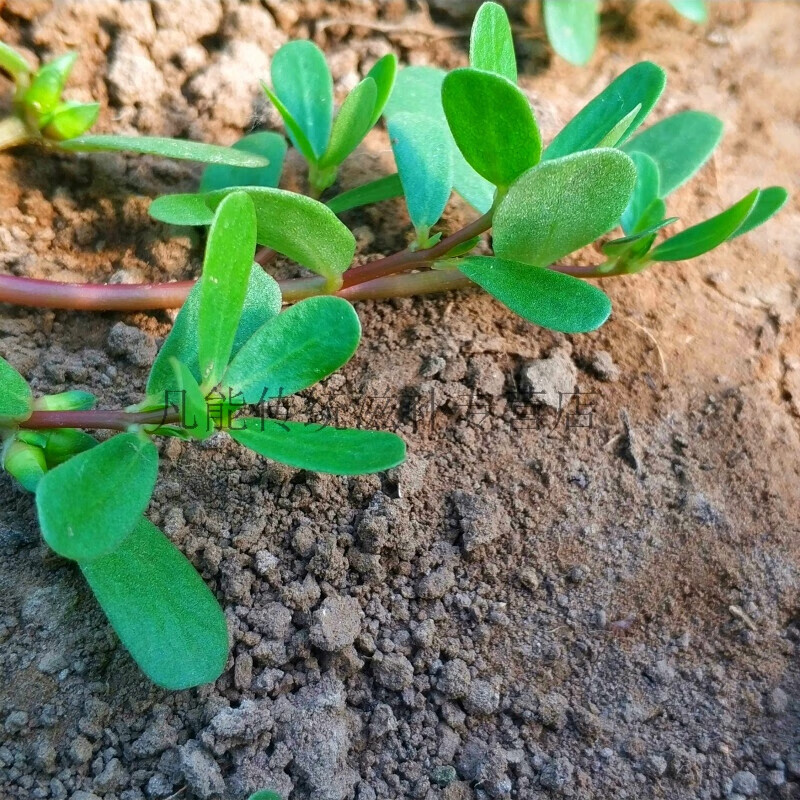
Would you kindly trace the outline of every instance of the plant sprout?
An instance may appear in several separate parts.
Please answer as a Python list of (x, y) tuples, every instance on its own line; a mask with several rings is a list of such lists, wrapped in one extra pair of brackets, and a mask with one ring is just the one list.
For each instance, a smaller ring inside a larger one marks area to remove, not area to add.
[(22, 55), (0, 41), (0, 71), (12, 79), (15, 87), (12, 114), (0, 122), (0, 151), (19, 145), (32, 144), (73, 152), (124, 151), (218, 164), (226, 164), (241, 168), (265, 166), (267, 162), (260, 154), (215, 145), (157, 137), (94, 135), (85, 135), (98, 119), (99, 103), (83, 103), (61, 99), (68, 78), (77, 58), (77, 52), (68, 52), (44, 64), (37, 70), (33, 70)]
[[(299, 468), (344, 475), (378, 472), (400, 464), (406, 455), (403, 441), (394, 434), (272, 419), (265, 414), (265, 402), (303, 391), (336, 371), (350, 359), (360, 340), (360, 324), (351, 304), (340, 298), (323, 296), (307, 299), (282, 313), (278, 284), (253, 262), (257, 225), (255, 208), (247, 192), (234, 191), (220, 200), (211, 223), (201, 279), (192, 289), (152, 367), (144, 399), (123, 410), (94, 410), (94, 396), (74, 391), (34, 399), (26, 380), (6, 361), (0, 358), (0, 431), (3, 467), (27, 490), (35, 493), (38, 518), (45, 543), (60, 556), (76, 562), (123, 644), (150, 679), (164, 687), (175, 690), (216, 680), (226, 665), (229, 640), (224, 617), (218, 603), (189, 562), (144, 515), (157, 479), (158, 452), (152, 438), (163, 435), (202, 441), (218, 430), (260, 455)], [(85, 429), (105, 429), (118, 432), (100, 443)]]

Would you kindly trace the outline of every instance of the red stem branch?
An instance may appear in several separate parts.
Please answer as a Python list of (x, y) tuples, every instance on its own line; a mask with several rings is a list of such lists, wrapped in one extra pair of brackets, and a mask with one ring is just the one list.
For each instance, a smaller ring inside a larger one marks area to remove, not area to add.
[(20, 427), (27, 429), (48, 429), (69, 428), (102, 429), (125, 431), (132, 425), (157, 425), (178, 422), (181, 417), (175, 412), (166, 413), (162, 410), (143, 412), (130, 412), (122, 410), (98, 410), (58, 411), (34, 411), (28, 419), (20, 423)]

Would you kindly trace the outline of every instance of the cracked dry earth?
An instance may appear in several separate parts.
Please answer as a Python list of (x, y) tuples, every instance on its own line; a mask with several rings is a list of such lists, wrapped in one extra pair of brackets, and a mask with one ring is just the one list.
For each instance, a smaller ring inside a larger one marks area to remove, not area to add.
[[(344, 372), (292, 402), (294, 414), (312, 416), (337, 408), (343, 423), (394, 427), (409, 443), (409, 461), (388, 475), (347, 479), (295, 471), (263, 460), (217, 437), (197, 447), (165, 440), (161, 475), (149, 514), (196, 565), (227, 611), (231, 640), (229, 667), (215, 685), (173, 694), (150, 686), (121, 648), (75, 569), (42, 546), (30, 497), (0, 477), (0, 798), (65, 800), (238, 799), (266, 787), (294, 800), (628, 798), (800, 798), (800, 552), (799, 509), (800, 355), (798, 203), (794, 198), (774, 222), (704, 258), (609, 283), (615, 311), (605, 328), (588, 336), (561, 336), (534, 328), (478, 292), (359, 305), (364, 343)], [(430, 0), (430, 16), (409, 1), (219, 3), (212, 0), (8, 0), (0, 5), (0, 37), (36, 57), (80, 49), (69, 96), (104, 105), (98, 130), (184, 136), (229, 144), (251, 127), (279, 127), (257, 88), (277, 47), (291, 37), (313, 37), (329, 55), (339, 98), (378, 57), (393, 48), (406, 63), (463, 64), (471, 3)], [(709, 26), (696, 29), (658, 2), (613, 5), (593, 66), (580, 70), (550, 58), (536, 31), (533, 4), (514, 3), (522, 78), (547, 138), (617, 73), (644, 57), (665, 66), (671, 81), (655, 117), (695, 106), (722, 116), (728, 133), (712, 162), (675, 196), (672, 211), (688, 221), (711, 215), (756, 185), (787, 184), (796, 199), (800, 169), (800, 6), (791, 2), (715, 2)], [(10, 273), (63, 280), (132, 281), (196, 276), (203, 250), (196, 233), (152, 223), (145, 214), (150, 197), (195, 187), (199, 166), (117, 155), (77, 157), (22, 150), (0, 156), (0, 267)], [(84, 314), (4, 308), (0, 312), (0, 351), (44, 393), (76, 387), (96, 392), (105, 406), (127, 405), (143, 387), (149, 362), (172, 322), (169, 314)], [(364, 259), (403, 247), (408, 226), (401, 204), (392, 202), (349, 214)], [(388, 171), (386, 133), (377, 130), (350, 160), (340, 179), (343, 188)], [(303, 169), (290, 158), (285, 185), (302, 189)], [(454, 202), (444, 221), (452, 229), (470, 213)]]

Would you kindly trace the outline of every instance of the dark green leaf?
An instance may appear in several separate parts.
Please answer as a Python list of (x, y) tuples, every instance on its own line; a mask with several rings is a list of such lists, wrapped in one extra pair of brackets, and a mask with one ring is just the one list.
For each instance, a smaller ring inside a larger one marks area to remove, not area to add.
[(704, 0), (668, 0), (676, 11), (686, 18), (696, 23), (703, 23), (707, 21), (708, 15), (706, 5)]
[(643, 254), (645, 250), (649, 250), (649, 245), (641, 251), (640, 250), (643, 241), (649, 238), (653, 238), (658, 231), (671, 224), (677, 221), (678, 217), (672, 217), (661, 221), (643, 230), (627, 236), (611, 240), (603, 244), (601, 248), (604, 254), (614, 257), (619, 257), (627, 252), (635, 254), (637, 257)]
[(638, 106), (639, 110), (619, 142), (624, 142), (642, 123), (655, 105), (664, 89), (666, 78), (664, 71), (655, 64), (646, 61), (635, 64), (620, 75), (605, 89), (585, 106), (561, 131), (546, 149), (543, 156), (544, 160), (553, 159), (598, 146), (599, 142)]
[(548, 40), (557, 54), (571, 63), (577, 65), (584, 65), (589, 61), (596, 47), (599, 28), (599, 10), (597, 0), (542, 0), (544, 22)]
[(200, 182), (199, 191), (206, 192), (233, 187), (248, 186), (278, 187), (287, 149), (286, 140), (280, 134), (269, 131), (263, 131), (244, 136), (233, 145), (234, 149), (256, 154), (268, 160), (268, 166), (257, 168), (245, 168), (222, 165), (209, 165), (204, 171)]
[(313, 423), (304, 423), (281, 421), (270, 419), (247, 419), (236, 421), (245, 425), (244, 429), (230, 431), (231, 437), (244, 446), (270, 459), (298, 468), (340, 475), (357, 475), (378, 472), (397, 466), (405, 460), (405, 444), (401, 438), (391, 433), (329, 427)]
[(170, 690), (183, 689), (214, 681), (224, 669), (228, 654), (228, 637), (225, 617), (213, 595), (190, 563), (154, 525), (142, 517), (131, 533), (114, 552), (80, 566), (95, 596), (121, 641), (145, 674), (156, 684)]
[(541, 154), (541, 139), (537, 125), (527, 100), (520, 90), (507, 79), (494, 73), (464, 67), (447, 74), (442, 87), (442, 103), (449, 126), (458, 147), (472, 168), (491, 183), (506, 188), (521, 174), (538, 162)]
[(261, 84), (262, 88), (269, 99), (275, 106), (282, 118), (290, 139), (295, 146), (309, 163), (314, 163), (317, 159), (312, 146), (301, 126), (278, 96), (262, 81)]
[(149, 204), (148, 212), (151, 217), (159, 221), (174, 225), (203, 226), (210, 225), (214, 216), (213, 212), (206, 203), (204, 194), (175, 194), (158, 197)]
[(44, 441), (42, 446), (44, 451), (45, 459), (49, 468), (55, 467), (68, 460), (79, 453), (86, 451), (98, 445), (97, 440), (80, 430), (68, 428), (63, 428), (44, 432)]
[(399, 174), (394, 173), (342, 193), (328, 200), (326, 204), (334, 213), (339, 214), (352, 209), (386, 200), (403, 196), (403, 189)]
[(597, 147), (599, 148), (616, 146), (622, 140), (640, 111), (641, 105), (637, 105), (624, 117), (598, 142)]
[(84, 133), (95, 124), (99, 115), (100, 103), (82, 103), (74, 101), (68, 101), (58, 105), (51, 114), (46, 115), (42, 120), (42, 132), (45, 137), (59, 141), (76, 137)]
[(34, 110), (37, 115), (41, 116), (53, 111), (59, 101), (68, 77), (77, 59), (77, 52), (68, 52), (45, 64), (37, 71), (23, 97), (23, 102)]
[(372, 127), (372, 120), (377, 99), (377, 88), (374, 80), (368, 76), (352, 90), (345, 100), (334, 121), (328, 147), (320, 161), (320, 167), (338, 166), (360, 143)]
[(515, 53), (511, 29), (506, 12), (503, 7), (494, 2), (485, 2), (480, 6), (473, 22), (470, 40), (470, 63), (472, 67), (501, 75), (513, 83), (517, 82), (517, 70)]
[(4, 359), (0, 356), (0, 418), (9, 418), (15, 420), (24, 420), (29, 416), (33, 408), (33, 401), (31, 389), (20, 373), (16, 370)]
[(170, 361), (175, 379), (175, 391), (181, 400), (177, 403), (181, 414), (180, 425), (190, 437), (201, 441), (207, 439), (214, 431), (214, 423), (211, 418), (203, 391), (187, 366), (176, 359), (171, 357)]
[(444, 124), (426, 114), (401, 113), (391, 117), (388, 126), (391, 142), (411, 221), (419, 234), (424, 237), (440, 218), (452, 191), (453, 179), (452, 152), (449, 135)]
[(660, 175), (660, 197), (665, 198), (697, 172), (708, 159), (719, 142), (723, 127), (719, 119), (707, 113), (694, 111), (684, 111), (664, 119), (627, 142), (623, 149), (628, 153), (639, 152), (648, 155), (656, 162)]
[(761, 190), (756, 203), (745, 220), (729, 239), (732, 239), (747, 233), (765, 222), (781, 209), (788, 199), (788, 192), (783, 187), (769, 187)]
[(46, 474), (39, 483), (36, 495), (37, 510), (44, 539), (53, 550), (65, 558), (84, 561), (93, 559), (113, 551), (132, 530), (149, 502), (155, 483), (158, 464), (158, 453), (152, 441), (134, 433), (123, 433), (75, 456)]
[(244, 191), (235, 191), (223, 198), (217, 209), (209, 233), (204, 259), (198, 320), (198, 354), (202, 384), (210, 389), (216, 385), (228, 363), (246, 295), (256, 242), (256, 216), (253, 202)]
[(675, 261), (691, 259), (712, 250), (732, 236), (745, 221), (757, 203), (759, 192), (757, 188), (737, 203), (718, 215), (704, 222), (689, 228), (659, 244), (652, 252), (651, 259), (657, 261)]
[(389, 53), (377, 61), (369, 71), (367, 76), (375, 81), (377, 90), (376, 99), (369, 128), (373, 128), (382, 114), (392, 92), (397, 74), (397, 58), (393, 53)]
[(635, 167), (626, 155), (615, 149), (599, 149), (579, 152), (559, 159), (543, 162), (520, 177), (500, 203), (494, 216), (493, 241), (495, 253), (503, 258), (544, 267), (593, 241), (616, 225), (631, 196), (636, 177)]
[(31, 73), (31, 67), (22, 55), (4, 43), (0, 41), (0, 70), (4, 70), (15, 80), (20, 76)]
[(245, 401), (252, 404), (264, 399), (288, 396), (311, 386), (334, 372), (347, 362), (356, 350), (360, 337), (360, 323), (352, 306), (343, 299), (330, 296), (318, 296), (297, 303), (262, 326), (241, 349), (230, 365), (223, 379), (223, 386), (242, 393)]
[(333, 81), (323, 53), (313, 42), (301, 40), (291, 42), (281, 47), (272, 59), (271, 75), (274, 94), (278, 97), (303, 132), (311, 146), (314, 155), (317, 159), (321, 158), (327, 148), (330, 137), (333, 113)]
[[(174, 358), (186, 365), (196, 380), (200, 380), (197, 333), (202, 279), (192, 289), (176, 318), (172, 330), (159, 351), (150, 373), (146, 389), (148, 397), (170, 402), (172, 398), (165, 398), (164, 392), (175, 390), (174, 373), (169, 359)], [(252, 265), (249, 282), (241, 317), (233, 346), (234, 355), (259, 327), (279, 313), (281, 306), (281, 296), (278, 284), (257, 265)]]
[[(355, 239), (349, 230), (328, 207), (314, 199), (288, 191), (264, 187), (243, 187), (255, 205), (257, 224), (257, 239), (260, 244), (270, 247), (311, 270), (326, 277), (333, 285), (342, 273), (350, 267), (355, 251)], [(226, 194), (227, 189), (206, 195), (208, 204), (214, 209)]]
[(29, 492), (35, 492), (47, 469), (43, 450), (38, 446), (30, 444), (20, 440), (12, 439), (4, 447), (2, 453), (3, 458), (2, 465), (4, 470)]
[(262, 156), (228, 147), (191, 141), (157, 137), (102, 135), (88, 135), (66, 140), (58, 143), (60, 149), (79, 152), (124, 151), (142, 154), (162, 156), (180, 160), (186, 160), (243, 167), (263, 167), (267, 165), (266, 159)]
[(635, 187), (629, 203), (622, 216), (621, 223), (626, 234), (636, 233), (649, 207), (660, 198), (660, 178), (657, 165), (650, 157), (642, 153), (634, 152), (630, 155), (637, 171), (637, 178)]
[(459, 265), (460, 271), (487, 291), (520, 316), (540, 326), (567, 333), (579, 333), (593, 330), (601, 326), (607, 319), (611, 311), (611, 303), (604, 293), (582, 280), (547, 269), (496, 257), (470, 256)]
[(275, 792), (268, 790), (261, 790), (249, 796), (248, 800), (282, 800), (281, 796)]

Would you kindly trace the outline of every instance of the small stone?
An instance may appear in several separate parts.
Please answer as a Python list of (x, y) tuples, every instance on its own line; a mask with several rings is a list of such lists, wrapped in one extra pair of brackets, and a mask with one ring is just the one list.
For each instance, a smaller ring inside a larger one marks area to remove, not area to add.
[(390, 653), (375, 665), (375, 677), (380, 685), (390, 690), (401, 691), (412, 685), (414, 672), (412, 664), (405, 656), (395, 653)]
[(567, 574), (568, 581), (574, 584), (579, 584), (584, 582), (588, 578), (589, 574), (588, 568), (579, 564), (571, 567)]
[(253, 657), (248, 653), (239, 653), (236, 657), (234, 665), (234, 684), (237, 689), (242, 690), (246, 690), (250, 688), (253, 676)]
[(787, 711), (789, 704), (789, 696), (779, 687), (775, 687), (767, 696), (766, 706), (769, 714), (773, 716), (781, 716)]
[(441, 787), (445, 787), (452, 783), (456, 780), (457, 776), (455, 768), (451, 765), (447, 765), (443, 766), (437, 766), (432, 769), (429, 776), (432, 783)]
[(590, 366), (591, 371), (602, 381), (607, 382), (614, 382), (618, 380), (620, 375), (620, 369), (614, 362), (611, 355), (606, 351), (597, 351), (593, 356)]
[(390, 732), (397, 730), (398, 723), (390, 706), (382, 703), (377, 705), (371, 715), (368, 727), (368, 731), (370, 739), (378, 739)]
[(545, 405), (560, 411), (564, 406), (564, 396), (573, 394), (577, 381), (577, 370), (571, 358), (565, 353), (559, 351), (547, 358), (530, 361), (523, 365), (520, 376), (520, 385), (523, 393), (529, 397), (532, 404), (537, 405)]
[(456, 658), (446, 663), (439, 674), (436, 687), (443, 695), (449, 699), (457, 699), (463, 697), (467, 692), (470, 686), (471, 680), (471, 676), (468, 668), (466, 664), (463, 660)]
[(219, 767), (213, 759), (196, 740), (190, 740), (178, 749), (180, 765), (185, 779), (191, 791), (203, 800), (208, 800), (215, 795), (223, 793), (225, 788), (223, 778)]
[(767, 777), (767, 783), (771, 786), (777, 788), (785, 784), (786, 780), (785, 772), (780, 769), (769, 770)]
[(544, 726), (553, 730), (560, 731), (567, 725), (567, 713), (569, 706), (568, 700), (562, 695), (554, 692), (544, 696), (540, 702), (538, 712), (539, 719)]
[(666, 685), (672, 682), (676, 676), (675, 670), (664, 660), (660, 660), (646, 669), (646, 675), (657, 684)]
[(419, 372), (420, 376), (424, 378), (430, 378), (434, 377), (444, 370), (447, 362), (440, 356), (433, 355), (426, 358), (421, 365)]
[(412, 633), (412, 641), (417, 647), (424, 648), (429, 648), (433, 644), (436, 632), (436, 626), (434, 620), (430, 619), (426, 619), (415, 628)]
[(643, 765), (643, 771), (649, 778), (656, 779), (662, 777), (665, 773), (667, 769), (667, 762), (665, 758), (659, 755), (652, 754), (648, 756)]
[(756, 796), (759, 792), (759, 786), (757, 777), (751, 771), (739, 771), (733, 776), (732, 783), (732, 787), (733, 791), (746, 797)]
[(455, 583), (455, 579), (452, 568), (442, 566), (424, 576), (418, 580), (415, 589), (417, 597), (429, 600), (442, 598)]
[(70, 796), (70, 800), (101, 800), (101, 798), (95, 793), (82, 790), (77, 790)]
[(29, 717), (26, 711), (12, 711), (6, 718), (4, 724), (5, 730), (9, 733), (18, 733), (28, 725)]
[(540, 584), (540, 577), (535, 569), (529, 567), (525, 567), (519, 570), (518, 575), (520, 581), (525, 588), (532, 592), (536, 591)]
[(341, 650), (353, 644), (360, 633), (361, 625), (361, 616), (360, 605), (356, 599), (348, 596), (333, 596), (325, 599), (320, 608), (314, 612), (312, 625), (309, 634), (309, 638), (312, 645), (324, 651), (333, 652)]
[(466, 711), (473, 716), (487, 716), (496, 712), (499, 707), (500, 699), (500, 694), (496, 687), (490, 682), (483, 680), (476, 680), (471, 683), (469, 690), (464, 700), (464, 706)]
[(502, 395), (505, 387), (505, 375), (490, 355), (477, 355), (472, 358), (469, 366), (468, 377), (470, 384), (478, 393), (494, 397)]
[(108, 347), (112, 354), (124, 357), (132, 364), (138, 366), (149, 366), (155, 358), (157, 351), (155, 340), (151, 335), (135, 327), (118, 321), (110, 330), (107, 341)]
[(117, 39), (111, 55), (107, 76), (112, 95), (121, 105), (151, 105), (158, 102), (165, 88), (162, 74), (151, 59), (145, 47), (132, 35), (122, 34)]
[(90, 741), (82, 736), (77, 736), (73, 741), (69, 748), (69, 756), (73, 763), (78, 765), (88, 763), (91, 759), (93, 755), (93, 747)]
[(93, 781), (93, 788), (102, 794), (115, 791), (121, 787), (128, 779), (128, 775), (119, 759), (113, 757), (105, 766), (101, 772)]
[(540, 774), (540, 783), (542, 787), (560, 793), (572, 780), (574, 767), (571, 761), (563, 756), (552, 760), (545, 765)]
[(163, 719), (159, 719), (147, 726), (141, 735), (133, 743), (131, 748), (133, 753), (136, 757), (149, 757), (157, 755), (178, 743), (178, 732)]

